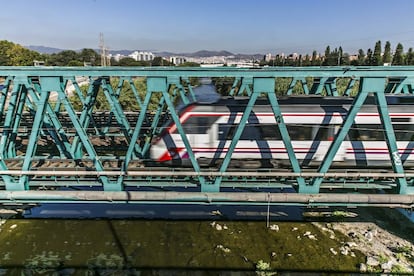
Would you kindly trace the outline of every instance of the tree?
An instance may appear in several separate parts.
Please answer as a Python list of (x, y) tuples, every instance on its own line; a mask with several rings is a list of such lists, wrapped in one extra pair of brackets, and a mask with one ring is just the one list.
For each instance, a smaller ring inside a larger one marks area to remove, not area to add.
[(76, 61), (82, 62), (79, 57), (78, 53), (72, 50), (67, 50), (56, 53), (55, 53), (49, 56), (49, 59), (45, 61), (47, 65), (56, 66), (67, 66), (71, 61), (73, 65)]
[(381, 50), (381, 41), (377, 41), (375, 45), (375, 46), (372, 58), (372, 64), (370, 65), (378, 66), (384, 64), (382, 63)]
[(407, 53), (406, 58), (406, 65), (414, 65), (414, 55), (413, 48), (410, 47)]
[(365, 51), (364, 53), (363, 49), (359, 49), (358, 53), (358, 57), (357, 62), (358, 60), (358, 65), (364, 65), (365, 63)]
[(155, 57), (151, 62), (151, 66), (172, 66), (173, 64), (169, 62), (170, 61), (164, 59), (161, 57)]
[(93, 66), (100, 65), (100, 56), (95, 50), (91, 49), (85, 49), (87, 48), (83, 49), (82, 50), (78, 55), (79, 56), (78, 60), (84, 63), (89, 63)]
[(319, 61), (317, 59), (317, 51), (315, 50), (312, 52), (311, 65), (315, 66), (313, 65), (319, 65)]
[(78, 60), (72, 60), (68, 62), (65, 66), (78, 66), (76, 67), (84, 66), (84, 63)]
[(348, 53), (343, 53), (342, 57), (341, 58), (341, 64), (344, 65), (350, 65), (350, 57)]
[(27, 49), (18, 44), (13, 43), (3, 39), (0, 43), (0, 65), (5, 66), (32, 66), (34, 60), (38, 60), (41, 58), (41, 54), (37, 52)]
[(304, 59), (302, 63), (302, 66), (310, 66), (311, 64), (310, 56), (307, 54), (306, 54)]
[(392, 64), (395, 65), (404, 65), (404, 60), (403, 47), (401, 43), (398, 43), (396, 49), (395, 53), (392, 60)]
[(330, 48), (330, 46), (328, 45), (325, 50), (324, 60), (323, 65), (327, 66), (328, 64), (329, 66), (329, 58), (331, 53)]
[(383, 59), (383, 63), (385, 63), (389, 64), (391, 61), (391, 45), (389, 41), (386, 41), (384, 52)]
[(365, 61), (365, 65), (369, 65), (367, 66), (374, 65), (372, 64), (373, 62), (373, 53), (370, 47), (367, 51), (367, 55)]
[(342, 47), (340, 46), (338, 51), (337, 54), (337, 64), (338, 66), (343, 64), (343, 60), (342, 60), (344, 55)]
[(137, 61), (134, 59), (130, 57), (126, 57), (121, 59), (120, 59), (118, 63), (119, 66), (148, 66), (151, 65), (147, 62), (143, 61)]
[(182, 67), (200, 67), (200, 64), (195, 62), (185, 62), (183, 63), (177, 66)]

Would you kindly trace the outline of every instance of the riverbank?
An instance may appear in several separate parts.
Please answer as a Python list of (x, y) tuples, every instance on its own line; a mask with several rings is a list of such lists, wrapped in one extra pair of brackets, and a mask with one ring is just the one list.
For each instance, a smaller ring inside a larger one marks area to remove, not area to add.
[(397, 209), (381, 208), (358, 208), (341, 211), (325, 212), (319, 212), (318, 216), (321, 221), (312, 222), (320, 229), (328, 233), (340, 233), (348, 237), (350, 240), (347, 244), (364, 254), (367, 258), (359, 266), (360, 272), (377, 273), (413, 273), (414, 259), (414, 224)]

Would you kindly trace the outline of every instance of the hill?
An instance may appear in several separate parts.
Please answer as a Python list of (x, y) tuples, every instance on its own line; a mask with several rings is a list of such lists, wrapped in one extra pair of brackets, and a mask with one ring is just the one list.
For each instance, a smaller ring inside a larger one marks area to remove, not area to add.
[(42, 54), (49, 54), (58, 53), (63, 51), (66, 49), (61, 49), (57, 48), (42, 46), (30, 45), (28, 46), (23, 46), (26, 48), (30, 50), (38, 52)]
[[(163, 57), (174, 56), (199, 57), (198, 58), (206, 57), (221, 56), (227, 56), (225, 57), (233, 56), (236, 58), (260, 58), (264, 56), (261, 54), (235, 54), (231, 52), (223, 50), (219, 51), (200, 50), (196, 52), (190, 53), (178, 53), (163, 51), (158, 52), (154, 52), (155, 55)], [(38, 45), (30, 45), (24, 47), (28, 49), (39, 53), (48, 54), (58, 53), (68, 49), (62, 49), (44, 46)], [(135, 51), (131, 50), (123, 49), (125, 50), (109, 50), (112, 55), (120, 54), (126, 56)], [(93, 49), (98, 53), (101, 51), (98, 49)], [(78, 53), (82, 50), (77, 50)]]

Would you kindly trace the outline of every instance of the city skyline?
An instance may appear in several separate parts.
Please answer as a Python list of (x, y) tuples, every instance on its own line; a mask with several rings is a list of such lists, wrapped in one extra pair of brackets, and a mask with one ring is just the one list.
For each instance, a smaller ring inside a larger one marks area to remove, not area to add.
[(22, 45), (39, 45), (64, 49), (97, 48), (99, 43), (99, 33), (104, 33), (106, 46), (111, 50), (136, 49), (182, 53), (203, 50), (217, 51), (226, 50), (235, 53), (310, 53), (314, 50), (322, 52), (328, 44), (333, 48), (342, 46), (345, 52), (354, 53), (360, 48), (364, 49), (373, 48), (376, 41), (390, 41), (393, 47), (400, 42), (408, 49), (414, 45), (414, 28), (410, 23), (414, 2), (407, 0), (351, 0), (347, 1), (301, 0), (280, 1), (264, 0), (249, 1), (219, 0), (200, 1), (180, 0), (170, 1), (166, 0), (146, 1), (122, 0), (118, 1), (104, 0), (83, 0), (61, 1), (45, 0), (39, 1), (15, 0), (2, 3), (3, 12), (0, 16), (1, 22), (8, 22), (0, 25), (0, 40), (9, 40)]

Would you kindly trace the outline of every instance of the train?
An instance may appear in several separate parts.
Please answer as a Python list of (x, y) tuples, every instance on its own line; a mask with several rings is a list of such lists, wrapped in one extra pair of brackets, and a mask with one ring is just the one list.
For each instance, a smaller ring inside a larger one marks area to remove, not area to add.
[[(297, 159), (302, 168), (320, 166), (335, 136), (339, 130), (354, 100), (352, 97), (292, 96), (277, 100)], [(202, 167), (219, 167), (228, 151), (238, 125), (249, 101), (248, 97), (223, 97), (213, 103), (192, 103), (182, 108), (178, 113), (179, 119), (198, 164)], [(231, 156), (230, 167), (246, 169), (290, 167), (290, 163), (272, 107), (267, 99), (259, 98), (256, 102), (233, 152)], [(374, 97), (370, 95), (359, 111), (345, 139), (341, 144), (333, 160), (332, 167), (360, 168), (365, 167), (389, 167), (391, 163), (384, 131)], [(387, 96), (388, 110), (395, 134), (400, 157), (405, 166), (414, 166), (414, 97), (403, 95), (399, 96)], [(155, 164), (173, 166), (191, 166), (191, 161), (184, 142), (173, 119), (164, 125), (159, 135), (153, 138), (150, 154), (150, 158)]]

